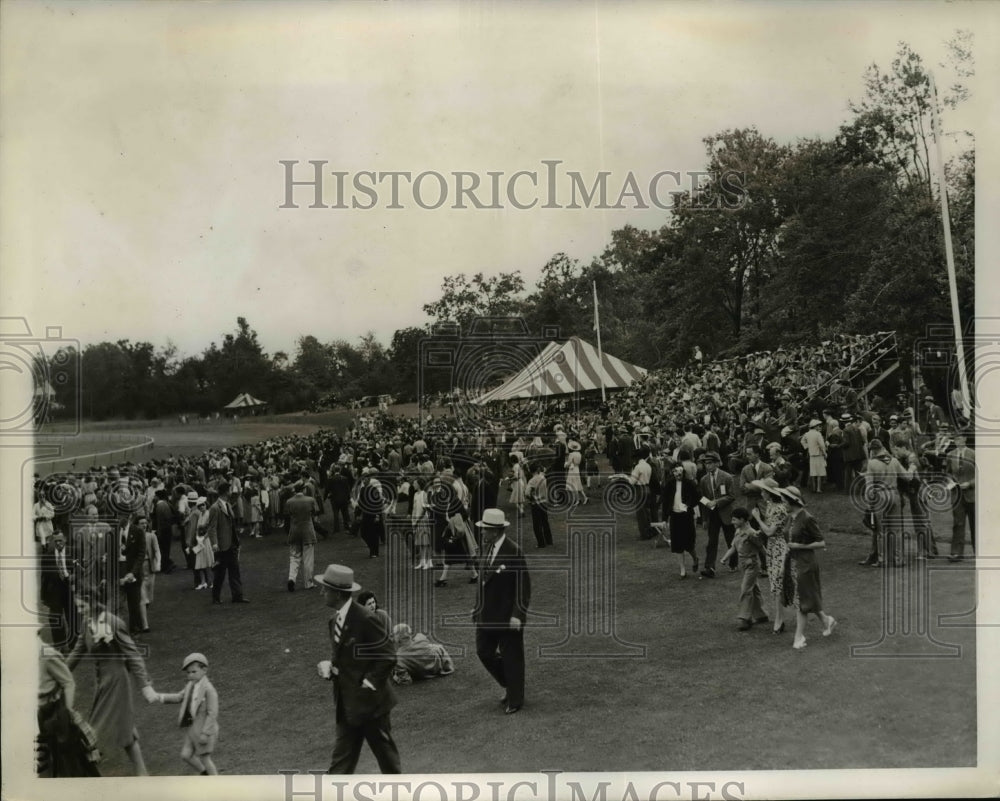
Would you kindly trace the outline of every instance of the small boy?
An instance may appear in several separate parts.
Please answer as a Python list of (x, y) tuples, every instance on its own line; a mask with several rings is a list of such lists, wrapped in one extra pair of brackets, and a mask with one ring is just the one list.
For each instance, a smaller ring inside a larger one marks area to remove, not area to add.
[(745, 508), (737, 507), (732, 510), (732, 520), (735, 530), (732, 544), (720, 561), (724, 564), (735, 552), (739, 558), (739, 566), (742, 572), (741, 592), (737, 617), (740, 621), (738, 631), (748, 631), (754, 623), (767, 623), (769, 619), (763, 609), (761, 593), (757, 583), (760, 574), (762, 560), (766, 557), (758, 534), (749, 524), (750, 515)]
[(156, 700), (162, 703), (181, 703), (182, 707), (179, 716), (179, 725), (186, 730), (180, 757), (202, 775), (218, 775), (218, 771), (211, 758), (218, 735), (218, 696), (214, 687), (207, 678), (208, 661), (204, 655), (198, 652), (187, 655), (182, 664), (182, 670), (188, 675), (188, 683), (182, 691), (171, 694), (158, 693)]

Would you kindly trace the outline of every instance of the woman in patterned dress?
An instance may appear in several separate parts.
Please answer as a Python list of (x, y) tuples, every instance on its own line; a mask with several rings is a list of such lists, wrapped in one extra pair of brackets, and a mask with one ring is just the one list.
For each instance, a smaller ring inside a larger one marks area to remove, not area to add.
[(773, 632), (778, 635), (785, 630), (784, 614), (783, 587), (785, 558), (788, 551), (788, 531), (790, 515), (790, 508), (777, 482), (770, 477), (750, 482), (747, 486), (760, 491), (760, 501), (751, 514), (766, 539), (765, 549), (767, 574), (774, 603), (773, 624)]

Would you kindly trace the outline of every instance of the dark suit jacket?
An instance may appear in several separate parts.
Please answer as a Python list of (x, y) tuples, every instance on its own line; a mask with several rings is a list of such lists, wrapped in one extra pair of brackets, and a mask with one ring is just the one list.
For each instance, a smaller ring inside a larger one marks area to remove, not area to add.
[[(723, 524), (727, 525), (731, 524), (731, 517), (735, 496), (734, 478), (728, 473), (718, 468), (715, 475), (715, 492), (713, 493), (711, 485), (711, 478), (708, 473), (699, 481), (699, 490), (701, 495), (709, 499), (717, 500), (716, 510), (719, 514)], [(725, 493), (721, 492), (724, 487)]]
[(70, 597), (71, 581), (73, 574), (73, 559), (68, 547), (64, 548), (65, 564), (69, 575), (65, 580), (61, 578), (57, 564), (54, 550), (43, 554), (40, 560), (40, 596), (43, 603), (53, 611), (63, 611), (64, 606), (68, 603)]
[(635, 452), (635, 446), (632, 437), (627, 434), (619, 435), (617, 442), (618, 447), (617, 451), (619, 464), (621, 472), (630, 472), (636, 463)]
[[(212, 505), (209, 511), (209, 517), (206, 529), (206, 534), (213, 547), (221, 551), (228, 551), (238, 543), (234, 519), (228, 511), (221, 498)], [(231, 504), (228, 510), (232, 510)]]
[[(339, 673), (332, 678), (336, 708), (336, 721), (356, 727), (389, 713), (396, 703), (396, 697), (388, 678), (395, 663), (395, 650), (383, 618), (352, 601), (346, 615), (340, 643), (333, 648), (333, 640), (337, 614), (331, 618), (328, 625), (332, 651), (331, 661)], [(361, 686), (366, 678), (376, 689), (371, 690)]]
[(138, 582), (143, 578), (146, 553), (146, 542), (145, 531), (134, 525), (129, 525), (126, 533), (125, 552), (125, 562), (120, 564), (121, 578), (130, 571)]
[(492, 548), (484, 546), (484, 556), (480, 565), (477, 604), (474, 614), (476, 625), (494, 628), (499, 627), (508, 628), (512, 617), (518, 618), (523, 624), (526, 620), (531, 594), (530, 578), (523, 552), (508, 535), (502, 543), (492, 565), (488, 564)]
[[(697, 482), (686, 478), (682, 478), (681, 500), (688, 508), (687, 514), (693, 517), (695, 508), (699, 504), (700, 495)], [(672, 513), (674, 498), (676, 490), (676, 480), (671, 475), (662, 486), (662, 507), (664, 520), (668, 519)]]

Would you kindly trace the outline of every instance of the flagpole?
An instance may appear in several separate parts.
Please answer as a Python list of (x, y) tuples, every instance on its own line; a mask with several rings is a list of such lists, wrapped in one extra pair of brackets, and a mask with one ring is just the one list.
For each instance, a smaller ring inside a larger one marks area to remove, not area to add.
[(606, 402), (606, 396), (604, 378), (604, 374), (603, 355), (601, 341), (601, 335), (599, 321), (598, 301), (596, 283), (596, 279), (592, 283), (593, 288), (594, 306), (594, 328), (596, 332), (597, 345), (600, 365), (599, 369), (599, 373), (601, 384), (601, 391), (602, 403)]
[(936, 85), (932, 74), (928, 73), (932, 95), (931, 111), (937, 158), (936, 169), (939, 188), (946, 260), (949, 281), (950, 297), (957, 356), (960, 387), (963, 400), (971, 416), (974, 412), (969, 394), (969, 389), (958, 300), (957, 286), (946, 181), (944, 166), (942, 143), (942, 133), (937, 110), (938, 99)]

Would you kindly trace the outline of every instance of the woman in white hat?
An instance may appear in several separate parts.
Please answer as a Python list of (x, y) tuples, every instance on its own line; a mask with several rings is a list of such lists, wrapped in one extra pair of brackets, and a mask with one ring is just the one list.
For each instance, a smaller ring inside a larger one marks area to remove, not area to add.
[(582, 481), (580, 469), (582, 461), (581, 447), (578, 441), (569, 441), (567, 445), (567, 454), (564, 465), (566, 469), (566, 487), (568, 492), (572, 493), (574, 505), (589, 502)]

